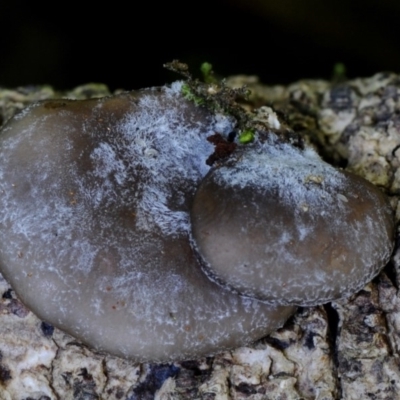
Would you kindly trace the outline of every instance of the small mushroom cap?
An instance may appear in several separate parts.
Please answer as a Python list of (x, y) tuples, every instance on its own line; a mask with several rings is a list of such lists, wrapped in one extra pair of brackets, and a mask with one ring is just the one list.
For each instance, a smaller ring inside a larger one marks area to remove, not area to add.
[(301, 150), (279, 142), (274, 138), (265, 143), (252, 145), (225, 163), (212, 169), (201, 183), (195, 197), (191, 214), (193, 242), (206, 272), (214, 281), (243, 295), (278, 304), (317, 305), (349, 295), (359, 290), (378, 273), (388, 261), (393, 247), (394, 227), (392, 211), (383, 193), (376, 187), (359, 176), (336, 169), (321, 160), (312, 149)]
[(170, 88), (152, 89), (101, 99), (82, 101), (57, 100), (38, 103), (25, 110), (5, 126), (0, 137), (0, 269), (23, 302), (42, 319), (62, 329), (94, 348), (137, 361), (162, 361), (204, 356), (253, 341), (280, 327), (294, 311), (294, 307), (276, 307), (240, 297), (211, 282), (202, 272), (189, 242), (189, 206), (197, 186), (209, 169), (205, 162), (214, 149), (205, 138), (215, 131), (230, 132), (233, 122), (199, 108), (181, 98), (181, 83), (176, 83)]

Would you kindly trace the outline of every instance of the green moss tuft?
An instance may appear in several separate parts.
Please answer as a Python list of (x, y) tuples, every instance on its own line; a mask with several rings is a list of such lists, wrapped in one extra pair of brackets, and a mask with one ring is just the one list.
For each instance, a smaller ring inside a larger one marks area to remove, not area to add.
[(199, 96), (196, 95), (192, 89), (189, 84), (184, 84), (181, 90), (183, 95), (187, 100), (192, 101), (197, 105), (201, 105), (205, 103), (204, 99)]

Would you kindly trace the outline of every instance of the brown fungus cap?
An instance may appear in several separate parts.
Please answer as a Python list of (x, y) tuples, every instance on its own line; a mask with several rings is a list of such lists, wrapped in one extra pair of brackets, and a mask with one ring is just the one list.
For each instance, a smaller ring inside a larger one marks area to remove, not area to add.
[(277, 304), (315, 305), (350, 295), (359, 290), (378, 273), (388, 261), (393, 247), (394, 225), (392, 211), (383, 193), (376, 187), (359, 176), (336, 169), (321, 160), (313, 150), (308, 148), (301, 150), (279, 141), (272, 133), (268, 141), (249, 145), (226, 162), (213, 168), (203, 180), (196, 194), (191, 213), (193, 244), (200, 256), (205, 271), (214, 281), (243, 295)]
[(182, 98), (181, 93), (182, 84), (178, 82), (169, 87), (145, 90), (102, 99), (82, 101), (44, 101), (29, 107), (7, 124), (0, 134), (0, 269), (24, 303), (42, 319), (62, 329), (94, 348), (137, 361), (162, 361), (199, 357), (242, 345), (259, 338), (280, 327), (295, 309), (291, 307), (277, 307), (241, 297), (212, 283), (201, 270), (189, 242), (189, 207), (198, 184), (210, 168), (205, 164), (214, 147), (205, 138), (217, 131), (226, 135), (232, 130), (233, 120), (211, 113)]

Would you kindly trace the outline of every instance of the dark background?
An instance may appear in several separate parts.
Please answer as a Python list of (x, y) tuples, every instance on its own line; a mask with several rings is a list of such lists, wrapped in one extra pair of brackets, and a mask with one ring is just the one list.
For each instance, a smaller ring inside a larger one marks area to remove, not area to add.
[(400, 2), (396, 0), (363, 1), (343, 0), (204, 0), (195, 2), (130, 2), (128, 7), (117, 1), (102, 6), (98, 3), (54, 2), (51, 7), (32, 1), (28, 3), (14, 1), (0, 6), (0, 86), (7, 87), (35, 84), (50, 84), (59, 89), (67, 89), (86, 82), (102, 82), (108, 84), (111, 90), (119, 88), (129, 89), (158, 85), (177, 77), (162, 68), (163, 63), (177, 58), (188, 63), (195, 71), (201, 62), (210, 61), (221, 75), (242, 73), (259, 75), (263, 82), (284, 84), (303, 78), (330, 78), (336, 62), (344, 63), (349, 77), (368, 76), (382, 70), (398, 72), (400, 68)]

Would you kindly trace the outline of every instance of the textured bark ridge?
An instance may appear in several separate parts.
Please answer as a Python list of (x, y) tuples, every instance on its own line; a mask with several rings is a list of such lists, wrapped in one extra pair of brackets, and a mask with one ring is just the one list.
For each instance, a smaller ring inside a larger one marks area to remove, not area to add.
[[(377, 278), (352, 298), (322, 306), (301, 309), (283, 328), (251, 346), (224, 353), (212, 358), (164, 364), (135, 364), (109, 356), (92, 352), (76, 340), (38, 319), (22, 305), (3, 278), (0, 283), (0, 399), (128, 399), (132, 400), (163, 399), (252, 399), (319, 399), (400, 399), (400, 299), (397, 294), (400, 277), (400, 253), (396, 248), (391, 262)], [(400, 88), (399, 77), (393, 74), (379, 74), (372, 77), (335, 84), (323, 81), (302, 81), (286, 87), (265, 87), (252, 77), (235, 77), (228, 80), (230, 86), (247, 84), (252, 91), (252, 106), (272, 105), (283, 123), (300, 133), (330, 162), (363, 176), (389, 194), (398, 222), (400, 215), (397, 205), (400, 193), (400, 120), (398, 116)], [(85, 85), (65, 94), (55, 93), (50, 87), (26, 88), (14, 90), (0, 90), (0, 124), (4, 122), (18, 111), (36, 100), (56, 98), (65, 95), (71, 98), (85, 98), (106, 95), (108, 90), (103, 86)]]

